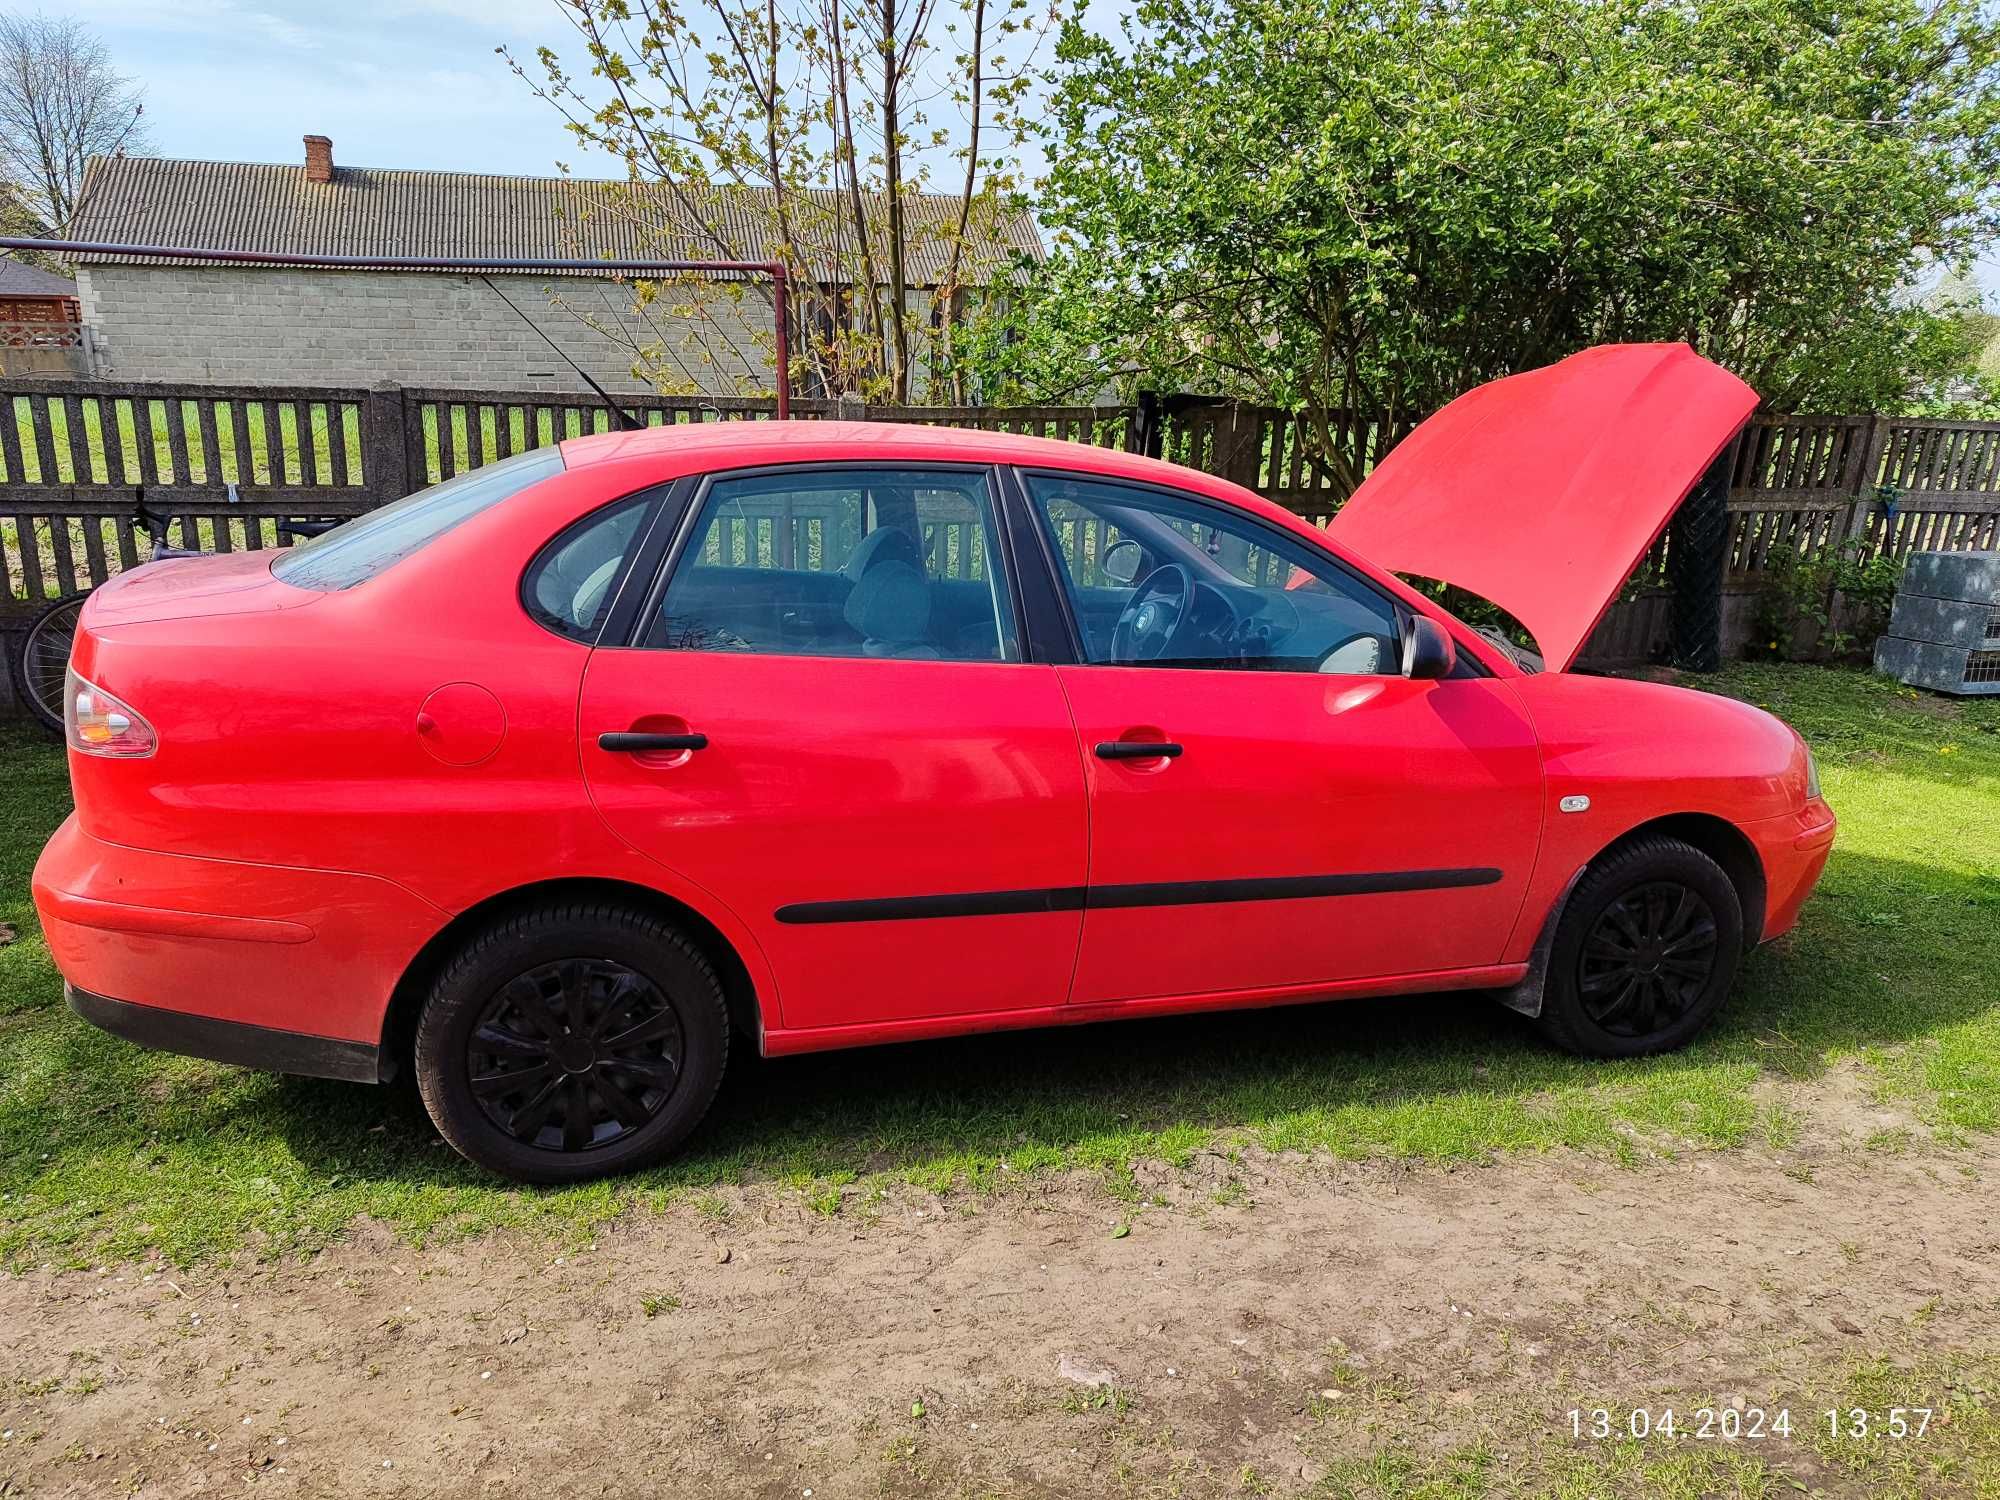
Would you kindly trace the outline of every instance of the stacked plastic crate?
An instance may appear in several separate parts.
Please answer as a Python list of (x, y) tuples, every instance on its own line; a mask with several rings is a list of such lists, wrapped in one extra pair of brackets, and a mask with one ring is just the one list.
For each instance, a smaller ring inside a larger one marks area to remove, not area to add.
[(1889, 626), (1876, 644), (1875, 667), (1907, 684), (1959, 695), (2000, 694), (2000, 552), (1921, 552), (1910, 559), (1894, 603)]

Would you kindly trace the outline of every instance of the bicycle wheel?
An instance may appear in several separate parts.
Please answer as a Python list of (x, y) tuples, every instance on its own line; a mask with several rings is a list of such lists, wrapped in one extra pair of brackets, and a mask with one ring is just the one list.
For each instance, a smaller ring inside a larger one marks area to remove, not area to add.
[(54, 733), (63, 734), (65, 675), (86, 591), (57, 598), (32, 619), (15, 662), (17, 695), (33, 716)]

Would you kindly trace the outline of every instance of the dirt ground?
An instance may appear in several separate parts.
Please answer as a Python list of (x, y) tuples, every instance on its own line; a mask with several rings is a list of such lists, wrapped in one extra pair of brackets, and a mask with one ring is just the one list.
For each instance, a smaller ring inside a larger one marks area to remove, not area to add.
[[(1938, 1359), (2000, 1348), (2000, 1231), (1992, 1212), (2000, 1143), (1887, 1157), (1844, 1145), (1697, 1155), (1633, 1169), (1573, 1157), (1517, 1158), (1470, 1170), (1211, 1155), (1139, 1175), (1139, 1203), (1088, 1177), (1024, 1180), (980, 1196), (853, 1189), (833, 1216), (775, 1184), (684, 1200), (564, 1249), (505, 1234), (417, 1250), (363, 1224), (343, 1246), (305, 1263), (39, 1272), (0, 1282), (0, 1495), (548, 1496), (1294, 1493), (1336, 1487), (1371, 1455), (1386, 1480), (1473, 1449), (1489, 1486), (1578, 1454), (1566, 1411), (1699, 1396), (1733, 1408), (1792, 1406), (1801, 1429), (1818, 1422), (1827, 1372), (1880, 1356), (1910, 1370), (1907, 1405), (1944, 1405), (1919, 1372)], [(1829, 1464), (1804, 1440), (1735, 1445), (1812, 1488), (1867, 1494), (1876, 1481)]]

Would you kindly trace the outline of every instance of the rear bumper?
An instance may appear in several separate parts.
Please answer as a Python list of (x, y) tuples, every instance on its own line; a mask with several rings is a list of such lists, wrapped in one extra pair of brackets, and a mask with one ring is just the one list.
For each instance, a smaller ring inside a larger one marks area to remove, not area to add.
[[(50, 953), (67, 984), (82, 998), (76, 1007), (99, 1025), (140, 1042), (259, 1067), (347, 1078), (379, 1048), (388, 1001), (415, 954), (448, 920), (445, 913), (391, 881), (369, 876), (134, 849), (91, 836), (74, 815), (63, 823), (41, 854), (33, 877), (34, 898)], [(286, 1062), (312, 1041), (343, 1049), (337, 1071)], [(257, 1044), (218, 1042), (235, 1035)]]
[(379, 1082), (380, 1056), (377, 1045), (304, 1034), (112, 999), (65, 984), (67, 1001), (77, 1014), (102, 1030), (146, 1047), (215, 1060), (252, 1069), (357, 1082)]

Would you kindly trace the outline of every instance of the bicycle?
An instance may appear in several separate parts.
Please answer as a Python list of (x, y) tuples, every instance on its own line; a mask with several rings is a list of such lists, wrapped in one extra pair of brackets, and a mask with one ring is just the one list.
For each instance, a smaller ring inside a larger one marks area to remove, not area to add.
[[(30, 620), (21, 648), (12, 659), (15, 693), (32, 717), (56, 735), (63, 734), (66, 671), (83, 606), (91, 591), (87, 589), (60, 596), (40, 609)], [(168, 535), (176, 519), (150, 509), (142, 491), (135, 501), (133, 517), (152, 539), (151, 561), (208, 555), (205, 549), (173, 546)], [(283, 519), (280, 530), (300, 538), (318, 535), (339, 523), (330, 520)], [(23, 545), (33, 545), (32, 536), (23, 536)]]

